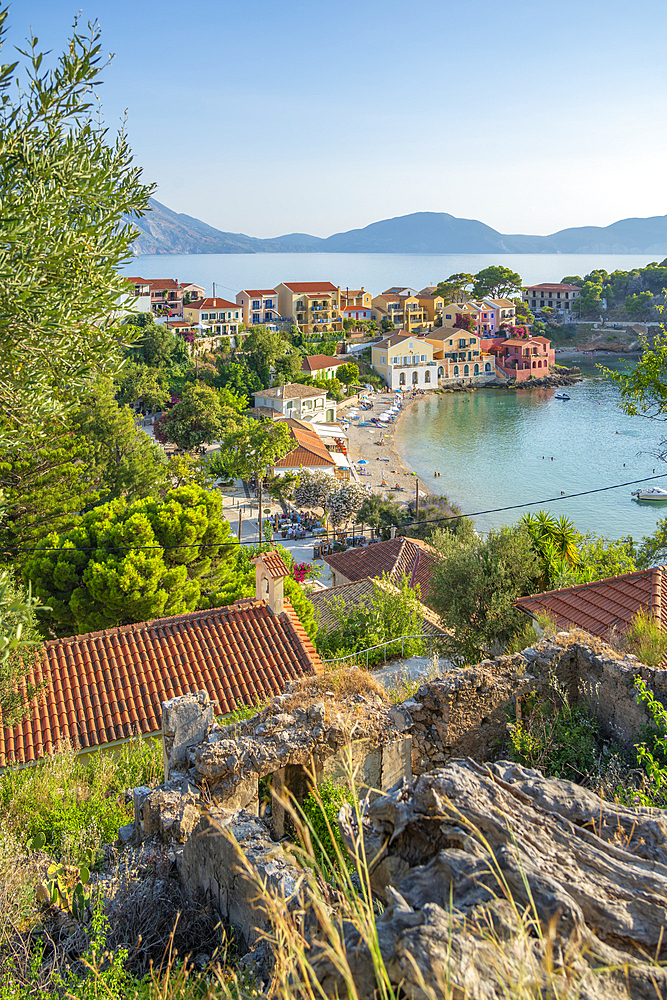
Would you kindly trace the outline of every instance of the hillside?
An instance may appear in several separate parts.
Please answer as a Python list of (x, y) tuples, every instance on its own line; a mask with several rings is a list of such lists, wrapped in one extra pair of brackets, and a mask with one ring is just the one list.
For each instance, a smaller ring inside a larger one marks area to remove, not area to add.
[(667, 254), (667, 216), (622, 220), (605, 227), (584, 227), (565, 229), (547, 236), (523, 235), (505, 235), (477, 220), (462, 219), (446, 213), (421, 212), (375, 222), (363, 228), (334, 234), (326, 239), (301, 233), (293, 233), (270, 239), (259, 239), (243, 234), (221, 231), (191, 216), (172, 210), (151, 198), (151, 212), (135, 223), (140, 232), (134, 247), (138, 254), (243, 253), (329, 252), (334, 253), (414, 253), (437, 254), (464, 253), (644, 253), (662, 256)]

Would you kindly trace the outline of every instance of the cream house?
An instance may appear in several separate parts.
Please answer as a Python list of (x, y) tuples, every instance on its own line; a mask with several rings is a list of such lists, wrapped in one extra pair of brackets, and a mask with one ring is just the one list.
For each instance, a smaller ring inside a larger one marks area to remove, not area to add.
[(335, 402), (328, 400), (326, 390), (299, 384), (288, 384), (259, 391), (254, 394), (255, 407), (263, 407), (275, 411), (284, 417), (291, 417), (312, 423), (323, 422), (334, 422), (336, 418), (336, 406)]

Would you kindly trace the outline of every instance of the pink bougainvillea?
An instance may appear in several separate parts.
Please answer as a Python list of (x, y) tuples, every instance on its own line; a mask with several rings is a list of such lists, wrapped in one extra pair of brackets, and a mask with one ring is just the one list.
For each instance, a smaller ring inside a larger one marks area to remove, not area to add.
[(304, 562), (300, 563), (295, 563), (293, 567), (293, 575), (296, 582), (301, 583), (309, 577), (311, 570), (311, 564)]

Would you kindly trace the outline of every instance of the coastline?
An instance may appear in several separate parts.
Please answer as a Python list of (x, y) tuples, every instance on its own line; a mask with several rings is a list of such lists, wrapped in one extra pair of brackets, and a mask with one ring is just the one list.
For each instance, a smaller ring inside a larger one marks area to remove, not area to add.
[[(367, 464), (356, 467), (362, 485), (371, 487), (371, 492), (375, 495), (387, 497), (399, 503), (406, 504), (414, 497), (417, 474), (403, 459), (397, 450), (395, 442), (395, 432), (400, 422), (404, 421), (415, 400), (406, 399), (402, 410), (392, 423), (385, 428), (358, 426), (354, 422), (349, 423), (348, 435), (350, 459), (355, 464), (364, 458)], [(380, 393), (371, 397), (374, 405), (373, 416), (377, 416), (394, 403), (394, 393)], [(427, 493), (431, 493), (420, 479), (419, 489)], [(393, 490), (395, 485), (403, 487), (403, 491)], [(377, 443), (381, 438), (384, 442), (381, 446)]]

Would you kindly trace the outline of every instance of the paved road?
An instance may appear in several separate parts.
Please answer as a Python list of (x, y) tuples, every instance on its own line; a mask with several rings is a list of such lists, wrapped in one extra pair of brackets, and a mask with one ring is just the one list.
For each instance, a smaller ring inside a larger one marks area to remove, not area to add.
[[(242, 488), (238, 485), (234, 492), (228, 489), (222, 492), (224, 511), (234, 534), (238, 536), (239, 514), (241, 514), (241, 542), (257, 544), (259, 540), (258, 515), (257, 499), (248, 500)], [(301, 540), (282, 539), (278, 532), (274, 537), (274, 541), (289, 550), (296, 561), (313, 563), (321, 570), (320, 583), (326, 587), (331, 586), (332, 578), (330, 568), (320, 559), (313, 561), (313, 546), (316, 540), (311, 536)], [(264, 510), (270, 509), (271, 515), (264, 515), (264, 519), (281, 510), (280, 506), (270, 500), (264, 504)]]

